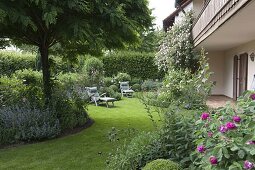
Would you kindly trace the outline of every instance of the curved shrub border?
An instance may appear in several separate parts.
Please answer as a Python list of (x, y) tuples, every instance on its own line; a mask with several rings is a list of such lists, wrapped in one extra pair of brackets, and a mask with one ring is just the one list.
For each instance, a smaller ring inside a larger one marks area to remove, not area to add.
[(16, 147), (24, 145), (32, 144), (48, 141), (57, 139), (65, 137), (71, 135), (76, 134), (90, 127), (94, 124), (95, 121), (93, 119), (89, 118), (88, 118), (87, 122), (83, 125), (82, 126), (78, 126), (72, 129), (66, 130), (59, 135), (55, 138), (49, 139), (39, 140), (37, 141), (23, 142), (12, 144), (10, 144), (0, 145), (0, 149), (4, 149)]

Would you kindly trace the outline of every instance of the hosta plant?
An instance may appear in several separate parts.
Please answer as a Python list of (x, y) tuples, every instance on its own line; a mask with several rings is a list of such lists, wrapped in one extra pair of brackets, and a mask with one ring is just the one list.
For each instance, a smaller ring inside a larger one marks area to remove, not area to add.
[[(226, 170), (251, 169), (255, 169), (255, 116), (252, 107), (252, 105), (249, 113), (246, 107), (246, 111), (245, 113), (238, 103), (236, 108), (232, 108), (230, 104), (223, 108), (217, 110), (210, 113), (205, 112), (200, 114), (199, 120), (196, 121), (196, 130), (195, 134), (197, 139), (195, 140), (197, 147), (192, 156), (193, 157), (194, 169)], [(251, 98), (247, 102), (251, 103), (255, 101)], [(243, 102), (242, 106), (246, 106)], [(252, 97), (252, 93), (250, 96)]]

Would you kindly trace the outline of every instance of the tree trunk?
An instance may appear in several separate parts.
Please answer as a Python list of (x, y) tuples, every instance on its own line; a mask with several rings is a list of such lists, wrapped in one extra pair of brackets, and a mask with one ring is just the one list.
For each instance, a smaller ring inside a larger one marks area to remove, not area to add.
[(39, 48), (41, 56), (42, 67), (43, 75), (43, 83), (45, 100), (45, 104), (48, 105), (51, 99), (52, 91), (50, 79), (50, 69), (49, 60), (48, 47), (44, 45), (41, 45)]

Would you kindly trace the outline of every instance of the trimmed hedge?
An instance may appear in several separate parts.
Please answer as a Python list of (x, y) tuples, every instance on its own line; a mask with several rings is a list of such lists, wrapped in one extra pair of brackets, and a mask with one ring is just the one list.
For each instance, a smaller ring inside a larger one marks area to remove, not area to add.
[[(4, 51), (0, 51), (0, 75), (5, 75), (9, 76), (19, 70), (27, 69), (36, 70), (36, 54), (32, 54), (28, 53), (24, 54), (25, 53), (12, 52)], [(61, 57), (57, 56), (50, 56), (49, 63), (50, 61), (51, 70), (53, 74), (55, 73), (64, 72), (74, 71), (72, 70), (75, 69), (71, 64), (65, 61), (63, 61)]]
[(164, 72), (162, 71), (158, 71), (158, 67), (155, 65), (154, 60), (154, 55), (153, 53), (149, 53), (129, 52), (119, 52), (117, 53), (111, 53), (106, 56), (102, 58), (104, 65), (105, 76), (111, 77), (118, 74), (120, 72), (127, 73), (132, 77), (142, 78), (143, 80), (150, 79), (159, 79), (163, 78), (164, 74)]
[(0, 51), (0, 74), (3, 75), (10, 75), (14, 73), (14, 72), (18, 70), (29, 69), (35, 69), (35, 62), (36, 56), (32, 54), (24, 54), (12, 52), (6, 52), (2, 51), (1, 53)]

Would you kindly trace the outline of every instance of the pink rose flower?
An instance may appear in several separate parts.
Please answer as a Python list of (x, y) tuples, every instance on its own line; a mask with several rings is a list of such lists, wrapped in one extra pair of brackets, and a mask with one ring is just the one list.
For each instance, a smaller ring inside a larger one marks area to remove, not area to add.
[(202, 112), (201, 119), (203, 120), (207, 120), (209, 117), (209, 113), (204, 112), (203, 114)]
[(233, 116), (233, 121), (237, 123), (240, 123), (241, 122), (241, 118), (238, 116)]
[(232, 130), (236, 128), (236, 125), (235, 124), (231, 122), (227, 122), (226, 124), (226, 128), (229, 130)]
[(202, 145), (201, 145), (197, 147), (197, 151), (201, 153), (204, 153), (205, 149), (206, 150), (204, 146)]
[(223, 133), (227, 132), (228, 130), (228, 129), (225, 125), (221, 125), (219, 129), (220, 132)]
[(253, 168), (254, 168), (254, 164), (253, 163), (248, 161), (247, 159), (244, 163), (244, 169), (248, 169), (249, 170)]
[(218, 161), (216, 157), (215, 156), (211, 156), (209, 159), (209, 160), (212, 165), (217, 165), (218, 163)]
[(255, 93), (253, 94), (251, 94), (250, 97), (252, 100), (255, 100)]

